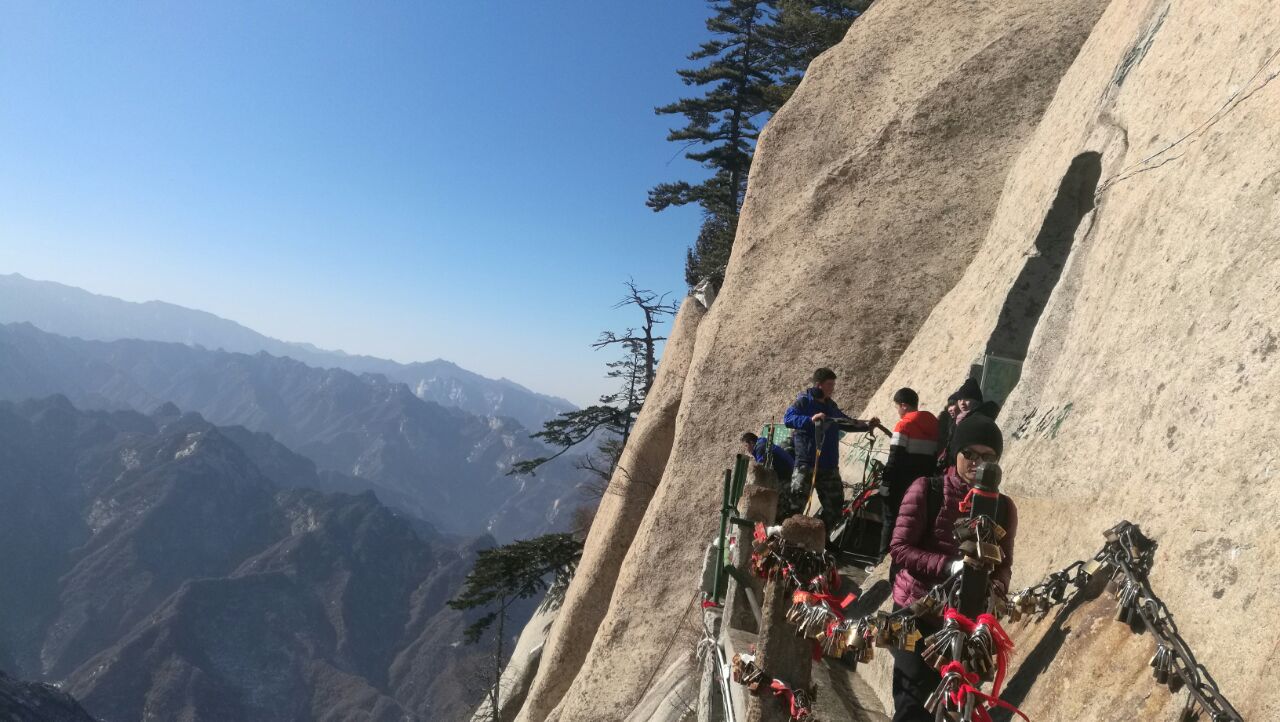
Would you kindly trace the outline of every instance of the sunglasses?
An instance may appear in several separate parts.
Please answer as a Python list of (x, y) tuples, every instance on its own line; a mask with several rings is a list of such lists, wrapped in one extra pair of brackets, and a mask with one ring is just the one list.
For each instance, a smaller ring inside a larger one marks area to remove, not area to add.
[(985, 454), (981, 454), (969, 447), (966, 447), (959, 452), (961, 456), (972, 462), (979, 462), (977, 461), (992, 463), (998, 461), (999, 455), (993, 452)]

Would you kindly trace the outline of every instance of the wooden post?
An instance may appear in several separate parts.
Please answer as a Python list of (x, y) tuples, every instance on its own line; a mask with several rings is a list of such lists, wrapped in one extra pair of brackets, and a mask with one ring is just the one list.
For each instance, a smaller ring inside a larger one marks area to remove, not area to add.
[[(756, 613), (763, 602), (764, 581), (755, 575), (750, 568), (753, 538), (751, 530), (738, 526), (737, 533), (738, 542), (730, 563), (739, 571), (729, 582), (725, 605), (725, 618), (729, 627), (758, 634)], [(761, 522), (768, 526), (775, 520), (779, 493), (774, 489), (755, 484), (748, 484), (745, 488), (739, 504), (741, 517), (753, 522)], [(755, 609), (748, 597), (749, 591), (754, 601)], [(767, 468), (761, 470), (773, 474)], [(741, 584), (739, 578), (747, 583)]]
[[(750, 484), (762, 486), (779, 491), (783, 488), (785, 484), (789, 484), (790, 479), (783, 480), (778, 477), (775, 470), (755, 463), (750, 470)], [(774, 523), (774, 519), (769, 519), (766, 523), (771, 525)]]
[[(796, 689), (808, 688), (812, 680), (812, 654), (814, 641), (797, 637), (795, 628), (784, 618), (791, 605), (792, 590), (788, 581), (780, 579), (772, 579), (765, 584), (763, 612), (764, 627), (759, 633), (757, 663), (766, 674), (782, 680)], [(825, 547), (825, 528), (821, 520), (796, 514), (783, 522), (782, 536), (788, 543), (800, 546), (810, 551), (821, 552)], [(748, 722), (789, 722), (789, 712), (772, 694), (765, 692), (749, 701)]]

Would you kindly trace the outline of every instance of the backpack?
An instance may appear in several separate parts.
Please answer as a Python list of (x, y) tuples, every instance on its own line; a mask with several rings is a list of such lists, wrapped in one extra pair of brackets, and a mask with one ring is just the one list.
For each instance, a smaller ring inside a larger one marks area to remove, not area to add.
[(794, 458), (796, 453), (793, 436), (789, 434), (785, 438), (780, 441), (779, 446)]

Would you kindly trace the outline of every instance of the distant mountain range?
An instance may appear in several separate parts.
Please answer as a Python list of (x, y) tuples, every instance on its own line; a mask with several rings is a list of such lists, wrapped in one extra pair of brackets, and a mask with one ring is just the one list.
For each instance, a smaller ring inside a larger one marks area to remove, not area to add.
[[(0, 581), (0, 606), (0, 719), (86, 722), (86, 712), (105, 722), (140, 719), (411, 722), (468, 718), (484, 689), (477, 672), (491, 664), (480, 648), (460, 643), (461, 630), (476, 616), (449, 609), (480, 547), (566, 528), (573, 510), (587, 502), (586, 477), (569, 454), (543, 467), (536, 478), (505, 475), (515, 461), (549, 454), (510, 411), (537, 420), (571, 406), (504, 381), (484, 379), (445, 362), (406, 365), (281, 343), (214, 316), (163, 304), (131, 304), (60, 286), (0, 275), (0, 317), (29, 317), (80, 336), (186, 333), (181, 342), (136, 339), (96, 340), (53, 333), (27, 322), (0, 324)], [(372, 365), (417, 378), (414, 388), (385, 374), (306, 364), (299, 357)], [(210, 348), (269, 342), (288, 356)], [(537, 600), (527, 600), (513, 610), (510, 628), (519, 630)]]
[(158, 301), (134, 303), (54, 282), (31, 280), (18, 274), (0, 275), (0, 323), (28, 322), (49, 333), (89, 340), (135, 339), (171, 342), (245, 354), (264, 352), (279, 357), (287, 357), (318, 368), (336, 368), (358, 373), (375, 373), (408, 385), (418, 398), (461, 409), (475, 415), (512, 417), (529, 429), (539, 430), (543, 422), (575, 406), (563, 399), (537, 393), (507, 379), (488, 379), (444, 360), (404, 364), (384, 359), (321, 349), (310, 344), (286, 342), (266, 336), (237, 323), (206, 312)]
[(531, 478), (505, 476), (515, 461), (545, 455), (548, 451), (513, 420), (500, 417), (484, 418), (418, 398), (407, 386), (378, 375), (314, 368), (289, 358), (213, 351), (183, 344), (133, 340), (89, 341), (46, 333), (29, 324), (0, 325), (0, 399), (16, 401), (63, 393), (78, 407), (90, 409), (130, 409), (147, 412), (168, 403), (196, 412), (218, 425), (240, 425), (251, 431), (268, 433), (291, 450), (313, 461), (320, 472), (317, 485), (328, 490), (374, 490), (385, 503), (407, 510), (446, 531), (464, 534), (491, 533), (502, 542), (564, 528), (568, 514), (584, 500), (579, 485), (586, 477), (564, 456)]
[[(483, 662), (480, 648), (458, 644), (468, 618), (444, 605), (457, 591), (480, 541), (462, 546), (392, 513), (368, 493), (355, 496), (297, 487), (322, 485), (311, 464), (266, 435), (220, 427), (167, 405), (154, 414), (78, 410), (62, 395), (18, 403), (0, 402), (0, 580), (0, 667), (12, 676), (61, 681), (61, 687), (101, 720), (370, 720), (392, 722), (465, 718), (478, 697), (473, 671)], [(50, 688), (0, 675), (0, 711), (9, 719), (85, 720), (73, 702)]]

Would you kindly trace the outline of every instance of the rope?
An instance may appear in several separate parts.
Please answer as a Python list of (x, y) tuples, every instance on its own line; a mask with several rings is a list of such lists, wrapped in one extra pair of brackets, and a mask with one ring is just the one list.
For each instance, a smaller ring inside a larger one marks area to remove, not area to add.
[(690, 610), (698, 600), (701, 592), (695, 592), (676, 625), (668, 633), (669, 640), (640, 693), (637, 697), (636, 708), (649, 690), (658, 672), (678, 637), (678, 632), (683, 626)]
[(1181, 155), (1166, 159), (1155, 165), (1148, 167), (1143, 166), (1193, 137), (1202, 134), (1255, 93), (1260, 90), (1280, 75), (1280, 69), (1272, 73), (1260, 84), (1247, 93), (1243, 93), (1253, 82), (1280, 54), (1279, 48), (1267, 58), (1253, 75), (1235, 92), (1207, 119), (1187, 133), (1154, 153), (1133, 164), (1121, 169), (1117, 174), (1100, 184), (1094, 196), (1096, 201), (1109, 187), (1140, 173), (1152, 170), (1181, 157)]

